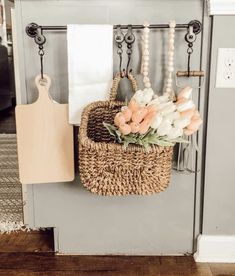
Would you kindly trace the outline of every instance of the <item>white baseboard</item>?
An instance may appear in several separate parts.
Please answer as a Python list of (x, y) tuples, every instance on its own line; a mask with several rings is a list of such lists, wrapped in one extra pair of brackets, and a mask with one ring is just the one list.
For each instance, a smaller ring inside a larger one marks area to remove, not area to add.
[(197, 251), (194, 255), (194, 258), (196, 262), (216, 262), (231, 263), (235, 263), (235, 235), (228, 236), (218, 235), (199, 235), (197, 242)]

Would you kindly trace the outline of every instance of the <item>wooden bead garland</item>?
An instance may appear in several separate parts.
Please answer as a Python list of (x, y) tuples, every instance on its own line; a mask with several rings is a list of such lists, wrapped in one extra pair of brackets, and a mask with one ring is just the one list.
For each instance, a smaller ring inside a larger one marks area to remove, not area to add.
[(174, 20), (173, 20), (169, 22), (169, 28), (168, 53), (168, 58), (166, 72), (166, 80), (165, 93), (169, 95), (170, 99), (174, 100), (175, 98), (175, 94), (172, 87), (172, 77), (174, 69), (174, 48), (175, 32), (175, 28), (176, 24)]
[(141, 73), (142, 73), (144, 77), (143, 80), (145, 88), (151, 88), (151, 85), (149, 75), (149, 33), (150, 31), (148, 27), (149, 27), (149, 23), (147, 22), (146, 21), (143, 25), (144, 27), (142, 37), (142, 58)]

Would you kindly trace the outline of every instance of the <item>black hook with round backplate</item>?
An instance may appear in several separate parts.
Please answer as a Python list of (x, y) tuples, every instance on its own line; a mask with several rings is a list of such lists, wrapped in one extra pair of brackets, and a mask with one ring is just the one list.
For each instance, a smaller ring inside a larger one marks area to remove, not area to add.
[(135, 37), (133, 33), (132, 26), (133, 25), (128, 25), (128, 30), (124, 37), (125, 41), (127, 45), (127, 51), (126, 51), (128, 58), (126, 69), (126, 75), (128, 78), (128, 74), (133, 70), (131, 68), (129, 71), (130, 60), (131, 62), (132, 48), (133, 44), (135, 41)]
[(122, 73), (122, 55), (123, 53), (122, 44), (124, 41), (124, 35), (121, 29), (121, 25), (117, 25), (117, 28), (114, 34), (114, 38), (118, 48), (117, 53), (119, 56), (119, 72), (121, 77), (125, 76), (124, 75), (124, 69)]
[(44, 68), (43, 63), (43, 59), (45, 52), (44, 53), (44, 48), (43, 44), (44, 45), (46, 41), (46, 37), (43, 34), (42, 28), (40, 27), (38, 27), (36, 32), (36, 36), (34, 36), (34, 40), (36, 44), (37, 44), (39, 48), (38, 53), (40, 57), (40, 65), (41, 79), (43, 79)]

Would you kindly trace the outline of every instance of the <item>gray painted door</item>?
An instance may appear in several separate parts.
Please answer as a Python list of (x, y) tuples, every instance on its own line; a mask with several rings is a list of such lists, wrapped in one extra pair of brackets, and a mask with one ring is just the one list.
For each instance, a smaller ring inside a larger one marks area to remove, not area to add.
[[(78, 175), (74, 183), (64, 183), (33, 185), (27, 186), (27, 194), (25, 218), (27, 223), (32, 226), (49, 227), (55, 227), (55, 238), (56, 250), (62, 253), (97, 254), (134, 254), (138, 255), (173, 254), (193, 253), (194, 227), (196, 190), (195, 174), (180, 174), (173, 172), (170, 187), (164, 192), (152, 196), (102, 197), (91, 194), (82, 187)], [(29, 104), (36, 99), (37, 95), (33, 80), (35, 75), (39, 73), (39, 58), (37, 54), (37, 48), (32, 39), (26, 36), (24, 29), (28, 23), (33, 22), (44, 25), (65, 25), (69, 23), (82, 23), (141, 24), (146, 20), (152, 23), (165, 23), (172, 19), (179, 23), (187, 23), (193, 19), (203, 20), (203, 1), (196, 0), (134, 1), (130, 0), (98, 1), (93, 0), (85, 1), (32, 1), (20, 0), (16, 2), (17, 39), (23, 43), (19, 52), (21, 64), (21, 69), (22, 89), (27, 95), (22, 95), (22, 99), (27, 99)], [(61, 103), (67, 102), (68, 94), (66, 36), (65, 32), (46, 32), (47, 41), (45, 47), (45, 72), (51, 76), (53, 81), (52, 96)], [(163, 84), (166, 40), (168, 33), (164, 30), (156, 30), (151, 32), (151, 77), (153, 86), (156, 91), (161, 92)], [(175, 61), (177, 69), (186, 69), (187, 59), (186, 52), (187, 46), (184, 40), (185, 31), (178, 30), (176, 36), (176, 47)], [(193, 69), (200, 68), (201, 40), (200, 35), (197, 40), (192, 58)], [(139, 47), (136, 42), (132, 63), (133, 71), (138, 73), (140, 68)], [(118, 69), (118, 60), (115, 54), (114, 70)], [(195, 101), (198, 99), (198, 91), (194, 90)]]

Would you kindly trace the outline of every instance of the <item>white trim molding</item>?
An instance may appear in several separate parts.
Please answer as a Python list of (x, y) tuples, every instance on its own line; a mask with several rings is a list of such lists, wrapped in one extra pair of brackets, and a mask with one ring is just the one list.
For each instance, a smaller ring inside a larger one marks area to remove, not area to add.
[(208, 13), (211, 15), (231, 15), (235, 14), (235, 0), (207, 0), (208, 6)]
[(228, 236), (220, 235), (199, 235), (198, 239), (197, 240), (197, 251), (194, 255), (194, 258), (196, 262), (216, 262), (231, 263), (235, 263), (235, 235)]

